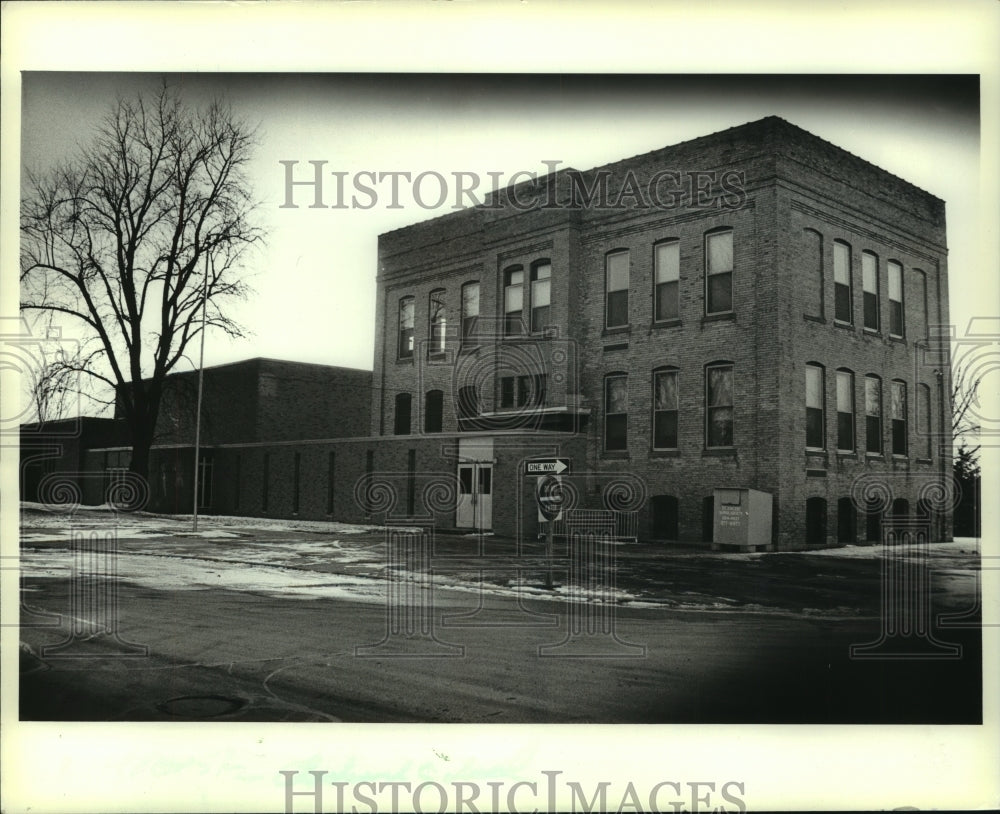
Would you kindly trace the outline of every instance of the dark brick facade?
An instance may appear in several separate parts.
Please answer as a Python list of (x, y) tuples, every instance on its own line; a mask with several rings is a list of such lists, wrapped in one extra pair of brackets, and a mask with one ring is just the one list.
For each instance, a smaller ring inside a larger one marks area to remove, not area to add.
[[(586, 446), (584, 459), (573, 461), (576, 472), (633, 474), (643, 479), (649, 500), (640, 511), (640, 534), (660, 537), (672, 524), (654, 516), (653, 506), (673, 505), (677, 539), (706, 541), (706, 501), (717, 487), (750, 487), (774, 495), (774, 543), (782, 549), (865, 538), (870, 529), (863, 514), (846, 512), (858, 477), (879, 477), (914, 513), (924, 487), (939, 481), (950, 466), (947, 368), (927, 363), (920, 343), (948, 319), (944, 203), (924, 191), (778, 118), (769, 118), (583, 173), (564, 172), (498, 194), (493, 203), (381, 236), (372, 435), (393, 434), (398, 393), (409, 393), (412, 431), (419, 433), (427, 390), (445, 392), (444, 431), (455, 431), (460, 387), (474, 385), (482, 412), (502, 410), (502, 372), (490, 370), (527, 343), (493, 335), (469, 346), (459, 336), (462, 285), (479, 282), (479, 315), (489, 334), (502, 334), (508, 269), (523, 269), (525, 303), (530, 300), (530, 272), (538, 262), (551, 264), (549, 323), (557, 338), (533, 334), (527, 344), (549, 381), (545, 406), (565, 409)], [(723, 363), (732, 368), (732, 444), (717, 448), (707, 445), (706, 366)], [(731, 311), (709, 314), (706, 305), (706, 234), (732, 230)], [(663, 367), (677, 371), (677, 436), (672, 449), (653, 449), (653, 373)], [(677, 241), (679, 257), (678, 314), (668, 321), (655, 321), (654, 251), (664, 241)], [(627, 375), (627, 448), (605, 450), (605, 380)], [(606, 327), (605, 271), (608, 255), (628, 251), (627, 323)], [(824, 441), (814, 450), (806, 448), (806, 366), (821, 365)], [(848, 243), (851, 259), (850, 320), (843, 326), (834, 319), (833, 241)], [(853, 373), (854, 449), (837, 451), (837, 370)], [(866, 454), (865, 376), (878, 376), (882, 393), (881, 454)], [(879, 331), (863, 330), (862, 251), (877, 256)], [(446, 355), (437, 360), (421, 346), (429, 341), (432, 290), (445, 304), (450, 328)], [(889, 260), (902, 266), (903, 335), (890, 337)], [(905, 384), (905, 453), (892, 455), (892, 381)], [(399, 301), (413, 297), (413, 357), (399, 359)], [(607, 180), (606, 205), (572, 205), (572, 189), (595, 189), (600, 178)], [(663, 201), (676, 184), (674, 206), (637, 206), (659, 176)], [(921, 433), (924, 385), (930, 397), (932, 443)], [(822, 505), (822, 528), (807, 528), (807, 500), (815, 514)], [(948, 520), (939, 518), (937, 533), (949, 536)], [(534, 198), (540, 204), (528, 209), (510, 205)], [(498, 480), (516, 474), (498, 467)], [(602, 503), (588, 490), (591, 507)]]

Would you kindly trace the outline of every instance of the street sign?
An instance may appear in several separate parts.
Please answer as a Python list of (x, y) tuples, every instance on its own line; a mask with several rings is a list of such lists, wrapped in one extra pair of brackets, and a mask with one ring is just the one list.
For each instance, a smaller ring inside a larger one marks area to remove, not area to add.
[(536, 500), (543, 517), (550, 521), (557, 519), (561, 513), (565, 501), (566, 495), (562, 488), (561, 477), (549, 474), (538, 479), (536, 487)]
[(525, 475), (565, 474), (569, 471), (570, 463), (570, 459), (566, 458), (554, 458), (529, 461), (525, 463)]

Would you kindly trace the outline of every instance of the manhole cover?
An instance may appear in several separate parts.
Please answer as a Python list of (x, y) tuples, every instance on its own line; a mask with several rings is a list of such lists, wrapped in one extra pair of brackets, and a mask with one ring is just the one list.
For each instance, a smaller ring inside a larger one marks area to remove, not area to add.
[(199, 719), (217, 717), (233, 713), (247, 706), (247, 700), (217, 695), (200, 695), (198, 696), (185, 696), (174, 698), (159, 704), (157, 708), (162, 712), (177, 717)]

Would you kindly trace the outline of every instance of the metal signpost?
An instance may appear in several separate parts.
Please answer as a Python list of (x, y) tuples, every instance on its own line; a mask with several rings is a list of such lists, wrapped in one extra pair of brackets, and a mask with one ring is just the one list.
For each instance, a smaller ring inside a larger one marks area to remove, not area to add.
[(546, 573), (546, 588), (551, 590), (553, 586), (552, 566), (554, 543), (554, 521), (561, 514), (565, 500), (565, 494), (562, 488), (561, 475), (569, 471), (569, 459), (563, 458), (528, 461), (525, 465), (525, 474), (538, 476), (536, 483), (536, 501), (540, 511), (547, 521), (546, 546), (545, 550), (547, 566)]

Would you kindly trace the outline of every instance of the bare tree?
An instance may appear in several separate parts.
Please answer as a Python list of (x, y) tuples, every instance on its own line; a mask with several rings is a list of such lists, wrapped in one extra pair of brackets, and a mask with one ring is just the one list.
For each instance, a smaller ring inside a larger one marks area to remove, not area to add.
[(21, 310), (46, 312), (78, 325), (96, 341), (97, 351), (62, 366), (114, 389), (120, 412), (131, 432), (131, 470), (145, 477), (162, 394), (164, 378), (185, 355), (189, 343), (201, 333), (201, 305), (206, 304), (206, 325), (240, 337), (243, 328), (225, 313), (228, 305), (249, 293), (240, 268), (247, 249), (263, 239), (262, 230), (253, 223), (255, 207), (246, 173), (256, 133), (218, 101), (196, 111), (183, 104), (176, 93), (165, 85), (155, 96), (118, 101), (81, 155), (42, 175), (29, 174), (21, 218)]
[(959, 365), (953, 371), (951, 392), (952, 412), (952, 435), (957, 448), (956, 461), (961, 463), (963, 467), (971, 467), (975, 470), (974, 474), (978, 474), (978, 456), (980, 445), (973, 442), (978, 440), (980, 426), (978, 422), (979, 390), (983, 376), (974, 376), (965, 368)]

